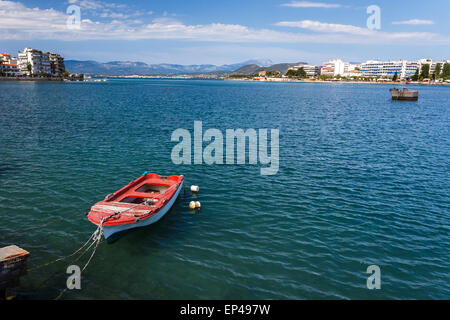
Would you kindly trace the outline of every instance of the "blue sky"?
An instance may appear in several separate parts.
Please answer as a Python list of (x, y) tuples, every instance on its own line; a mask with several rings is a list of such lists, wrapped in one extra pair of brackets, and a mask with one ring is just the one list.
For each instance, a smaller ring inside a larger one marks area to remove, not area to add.
[[(25, 47), (32, 47), (61, 53), (68, 59), (107, 61), (120, 60), (140, 61), (151, 63), (204, 64), (202, 63), (223, 64), (234, 63), (256, 58), (269, 59), (276, 63), (304, 61), (317, 64), (333, 58), (341, 58), (348, 61), (361, 62), (370, 59), (417, 59), (421, 58), (450, 59), (450, 0), (425, 1), (411, 0), (386, 1), (382, 0), (320, 0), (316, 1), (232, 0), (168, 0), (134, 1), (112, 0), (32, 0), (10, 1), (0, 0), (0, 51), (15, 53)], [(381, 29), (371, 31), (366, 27), (369, 16), (366, 11), (369, 5), (377, 5), (381, 11)], [(67, 26), (67, 10), (70, 5), (80, 7), (80, 29)]]

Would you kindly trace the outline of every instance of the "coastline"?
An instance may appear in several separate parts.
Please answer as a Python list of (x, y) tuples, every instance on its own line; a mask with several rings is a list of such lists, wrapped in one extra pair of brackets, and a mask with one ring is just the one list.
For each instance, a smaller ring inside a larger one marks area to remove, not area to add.
[(221, 77), (217, 76), (191, 75), (182, 74), (182, 75), (127, 75), (122, 76), (108, 75), (96, 75), (91, 77), (110, 79), (160, 79), (199, 80), (218, 80), (242, 82), (264, 82), (287, 83), (305, 83), (350, 84), (371, 84), (380, 85), (384, 84), (393, 85), (405, 85), (436, 86), (450, 86), (450, 82), (408, 82), (378, 81), (366, 81), (344, 80), (335, 80), (331, 81), (319, 80), (303, 79), (301, 80), (285, 78), (273, 78), (259, 79), (237, 78)]
[(13, 77), (0, 77), (0, 81), (34, 81), (47, 82), (51, 81), (62, 82), (64, 81), (64, 79), (46, 78), (35, 78), (29, 77), (25, 78)]
[[(382, 81), (356, 81), (352, 80), (348, 81), (344, 80), (331, 81), (303, 79), (304, 80), (276, 78), (258, 79), (235, 78), (213, 77), (191, 76), (184, 75), (172, 76), (136, 76), (132, 75), (126, 76), (109, 76), (105, 75), (101, 78), (110, 79), (160, 79), (201, 80), (219, 80), (241, 82), (259, 82), (282, 83), (313, 83), (336, 84), (350, 84), (383, 85), (392, 85), (405, 86), (409, 85), (428, 86), (450, 86), (450, 83), (442, 82), (437, 83), (435, 82), (426, 83), (420, 82), (409, 82), (411, 83), (404, 82)], [(65, 78), (44, 78), (22, 77), (0, 77), (0, 81), (4, 81), (8, 82), (15, 81), (24, 81), (31, 82), (29, 81), (48, 82), (92, 82), (85, 79), (84, 80)]]
[(381, 85), (385, 84), (392, 85), (410, 85), (433, 86), (450, 86), (450, 83), (434, 83), (436, 82), (428, 83), (423, 83), (419, 82), (411, 83), (404, 82), (382, 81), (347, 81), (343, 80), (335, 81), (313, 80), (307, 80), (309, 79), (301, 80), (285, 80), (277, 78), (271, 79), (259, 79), (255, 80), (251, 79), (237, 79), (225, 78), (224, 80), (228, 81), (247, 82), (266, 82), (289, 83), (315, 83), (338, 84), (368, 84)]
[(73, 82), (84, 81), (82, 80), (75, 79), (59, 78), (43, 78), (23, 77), (0, 77), (0, 81), (10, 82), (13, 81), (21, 82), (22, 81), (28, 82), (32, 81), (45, 82), (66, 82), (68, 81)]

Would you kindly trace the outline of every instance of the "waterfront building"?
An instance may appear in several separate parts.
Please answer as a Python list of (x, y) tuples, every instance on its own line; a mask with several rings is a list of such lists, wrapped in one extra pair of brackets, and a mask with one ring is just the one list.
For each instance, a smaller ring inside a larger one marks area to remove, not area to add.
[[(18, 52), (19, 67), (20, 71), (25, 74), (30, 75), (32, 74), (35, 75), (51, 75), (51, 68), (49, 54), (35, 49), (25, 48), (23, 52)], [(31, 67), (31, 74), (28, 68), (29, 64)]]
[(263, 70), (259, 72), (258, 75), (260, 77), (266, 77), (267, 71), (265, 70)]
[(417, 69), (419, 69), (419, 73), (422, 65), (417, 61), (407, 61), (406, 60), (403, 74), (399, 77), (402, 79), (404, 79), (412, 77), (416, 73)]
[[(397, 73), (398, 78), (405, 78), (405, 71), (407, 60), (389, 61), (383, 61), (369, 60), (361, 65), (361, 71), (364, 77), (371, 77), (392, 78)], [(415, 68), (412, 74), (414, 74), (417, 68)]]
[(334, 68), (329, 66), (323, 66), (321, 69), (321, 75), (328, 76), (329, 76), (333, 77), (334, 75)]
[(437, 64), (440, 64), (441, 71), (441, 73), (444, 65), (444, 64), (449, 63), (450, 63), (450, 60), (436, 61), (431, 60), (433, 59), (421, 59), (419, 61), (422, 67), (425, 64), (429, 64), (430, 67), (429, 72), (431, 78), (435, 73), (436, 68)]
[(300, 69), (301, 68), (303, 68), (306, 73), (307, 76), (310, 77), (315, 77), (320, 75), (321, 74), (321, 70), (320, 66), (305, 64), (301, 64), (289, 68), (288, 70), (292, 70), (296, 71)]
[(336, 59), (324, 63), (323, 67), (321, 69), (321, 74), (323, 75), (334, 76), (343, 75), (347, 72), (353, 67), (354, 68), (355, 66), (343, 61), (340, 59)]
[(51, 74), (53, 76), (63, 76), (65, 71), (66, 71), (65, 68), (64, 59), (61, 55), (52, 53), (49, 53), (49, 55)]
[(413, 76), (416, 72), (417, 69), (421, 70), (421, 65), (422, 65), (420, 61), (409, 61), (405, 60), (385, 61), (369, 60), (361, 65), (361, 71), (364, 77), (371, 77), (392, 78), (397, 73), (398, 78), (404, 79)]
[(1, 54), (0, 55), (0, 62), (4, 63), (6, 62), (10, 63), (9, 62), (11, 58), (11, 56), (9, 54), (5, 53)]
[(360, 77), (362, 76), (362, 72), (355, 67), (354, 69), (350, 70), (349, 70), (342, 75), (345, 77)]
[(404, 79), (412, 77), (418, 69), (421, 73), (423, 65), (428, 64), (430, 67), (430, 76), (434, 74), (437, 63), (441, 63), (441, 67), (445, 62), (438, 62), (431, 59), (421, 59), (416, 61), (399, 60), (393, 61), (376, 61), (372, 60), (366, 62), (361, 65), (361, 69), (363, 76), (370, 77), (381, 77), (392, 78), (396, 72), (399, 78)]
[(6, 76), (10, 77), (21, 76), (22, 74), (19, 69), (18, 65), (17, 58), (12, 57), (8, 54), (4, 53), (5, 54), (0, 54), (0, 70), (3, 75)]
[[(431, 59), (421, 59), (417, 62), (419, 62), (421, 67), (426, 64), (430, 65), (429, 66), (429, 75), (430, 77), (434, 74), (436, 66), (438, 62), (434, 61)], [(421, 71), (421, 68), (420, 69)]]

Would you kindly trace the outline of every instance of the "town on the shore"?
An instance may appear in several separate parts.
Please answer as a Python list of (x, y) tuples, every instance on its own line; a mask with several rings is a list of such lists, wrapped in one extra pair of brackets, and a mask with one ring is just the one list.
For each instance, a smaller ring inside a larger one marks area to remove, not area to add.
[(431, 84), (450, 84), (450, 60), (438, 61), (434, 61), (431, 59), (422, 59), (415, 61), (402, 60), (386, 61), (370, 60), (364, 63), (358, 64), (349, 63), (339, 59), (324, 62), (322, 66), (303, 63), (289, 67), (285, 73), (281, 72), (270, 67), (253, 74), (241, 74), (237, 72), (227, 77), (232, 80), (273, 81), (349, 81), (384, 83), (391, 82)]
[(72, 74), (67, 71), (65, 67), (64, 58), (58, 54), (29, 48), (25, 48), (22, 52), (18, 52), (18, 56), (13, 56), (7, 53), (0, 54), (0, 79), (29, 80), (67, 80), (83, 80), (84, 76), (83, 74)]
[[(270, 67), (260, 67), (256, 65), (248, 65), (231, 72), (191, 74), (151, 75), (123, 75), (114, 77), (161, 78), (203, 78), (207, 79), (216, 78), (231, 80), (289, 82), (306, 82), (321, 81), (344, 82), (389, 83), (436, 84), (445, 84), (450, 85), (450, 60), (435, 61), (431, 59), (422, 59), (414, 61), (402, 60), (385, 61), (371, 60), (361, 63), (346, 62), (340, 59), (335, 59), (323, 63), (323, 65), (314, 65), (306, 63), (288, 64), (277, 64)], [(59, 54), (28, 48), (26, 48), (15, 57), (7, 53), (0, 54), (0, 80), (35, 80), (84, 81), (84, 74), (70, 74), (65, 67), (64, 58)], [(106, 74), (101, 77), (112, 77)]]

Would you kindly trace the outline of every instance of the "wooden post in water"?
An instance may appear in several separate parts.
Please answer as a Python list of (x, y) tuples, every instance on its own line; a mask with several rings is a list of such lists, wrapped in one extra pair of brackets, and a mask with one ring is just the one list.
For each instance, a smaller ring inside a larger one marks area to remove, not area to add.
[(26, 261), (29, 256), (30, 255), (28, 251), (22, 249), (15, 245), (11, 245), (0, 249), (0, 300), (7, 298), (8, 290), (13, 288), (19, 286), (21, 276), (26, 275), (27, 272)]

